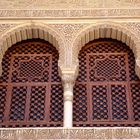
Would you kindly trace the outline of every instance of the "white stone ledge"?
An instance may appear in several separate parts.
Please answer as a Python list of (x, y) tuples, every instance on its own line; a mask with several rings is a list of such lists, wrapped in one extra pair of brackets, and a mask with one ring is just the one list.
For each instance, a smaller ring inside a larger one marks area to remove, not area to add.
[(50, 140), (55, 139), (55, 140), (59, 139), (63, 140), (64, 139), (77, 139), (79, 140), (83, 139), (106, 140), (117, 140), (121, 139), (125, 140), (129, 139), (134, 140), (139, 140), (140, 138), (140, 128), (136, 127), (98, 127), (88, 128), (77, 127), (68, 129), (62, 128), (0, 128), (0, 140)]

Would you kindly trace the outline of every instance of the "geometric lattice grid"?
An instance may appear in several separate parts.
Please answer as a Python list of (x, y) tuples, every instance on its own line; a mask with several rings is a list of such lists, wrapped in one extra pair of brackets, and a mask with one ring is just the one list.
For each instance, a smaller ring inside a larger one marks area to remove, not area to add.
[(134, 116), (134, 120), (139, 121), (140, 121), (140, 82), (136, 83), (132, 83), (131, 85), (132, 99), (132, 103)]
[[(63, 120), (63, 107), (62, 109), (63, 103), (63, 96), (62, 92), (63, 94), (63, 89), (61, 84), (52, 84), (51, 87), (51, 94), (52, 92), (51, 97), (51, 104), (50, 109), (51, 111), (50, 122), (62, 122)], [(57, 124), (56, 125), (57, 127)]]
[(49, 73), (50, 59), (50, 55), (45, 54), (44, 56), (44, 54), (40, 55), (39, 54), (32, 56), (26, 55), (22, 55), (22, 56), (17, 54), (15, 55), (13, 55), (12, 68), (13, 70), (12, 75), (12, 79), (11, 77), (12, 82), (17, 82), (15, 83), (22, 82), (48, 82), (49, 78)]
[[(63, 126), (63, 90), (62, 86), (61, 79), (58, 73), (58, 61), (59, 55), (57, 50), (52, 45), (45, 41), (38, 39), (29, 40), (23, 41), (14, 45), (8, 49), (5, 55), (2, 63), (3, 67), (3, 73), (0, 79), (0, 118), (1, 124), (0, 122), (0, 127), (44, 127)], [(53, 87), (53, 90), (50, 88)]]
[(106, 77), (107, 78), (111, 76), (111, 77), (115, 77), (120, 74), (119, 73), (120, 68), (118, 64), (117, 60), (111, 60), (107, 58), (103, 60), (97, 60), (96, 62), (96, 66), (97, 70), (96, 71), (98, 76)]
[[(78, 126), (82, 127), (105, 126), (140, 126), (140, 85), (140, 81), (135, 72), (135, 59), (133, 53), (128, 46), (123, 43), (116, 40), (110, 39), (98, 39), (89, 43), (82, 48), (79, 54), (79, 73), (75, 84), (74, 91), (74, 104), (73, 110), (74, 126), (78, 127)], [(87, 115), (82, 115), (82, 111), (86, 114)], [(80, 86), (85, 84), (85, 87)], [(83, 111), (83, 107), (85, 110)]]
[(74, 90), (74, 94), (73, 109), (73, 113), (74, 115), (73, 120), (77, 122), (83, 122), (83, 123), (87, 121), (88, 119), (88, 112), (87, 107), (88, 109), (87, 102), (88, 102), (87, 95), (89, 93), (85, 92), (87, 91), (86, 86), (85, 84), (77, 84), (79, 85), (75, 85)]
[(43, 67), (42, 66), (42, 62), (38, 62), (31, 60), (28, 62), (27, 61), (23, 62), (25, 61), (21, 62), (20, 71), (20, 76), (23, 77), (31, 77), (29, 78), (36, 77), (41, 77), (42, 75)]
[(105, 85), (101, 86), (103, 85), (98, 85), (94, 86), (93, 84), (92, 89), (92, 97), (93, 113), (93, 120), (107, 120), (108, 118), (108, 111), (107, 96), (107, 86)]
[(26, 97), (27, 95), (27, 87), (13, 87), (12, 95), (11, 100), (10, 115), (10, 121), (17, 121), (24, 120), (25, 114)]
[(45, 96), (46, 91), (46, 87), (44, 86), (45, 87), (41, 86), (33, 86), (31, 89), (31, 93), (30, 102), (31, 100), (30, 105), (30, 113), (29, 117), (30, 115), (30, 120), (44, 120), (45, 114), (45, 101), (46, 97), (45, 99), (46, 94)]
[(6, 97), (7, 87), (2, 85), (0, 85), (0, 122), (2, 122), (4, 116), (4, 112), (6, 101)]
[(110, 54), (106, 53), (100, 54), (93, 53), (89, 55), (89, 64), (90, 72), (89, 70), (90, 76), (90, 80), (94, 82), (97, 81), (126, 81), (126, 63), (126, 53), (117, 53), (113, 54), (109, 53)]
[(112, 114), (113, 120), (127, 120), (128, 118), (128, 109), (127, 102), (126, 93), (127, 95), (126, 90), (126, 86), (124, 85), (111, 85), (111, 91), (112, 97), (111, 95), (112, 99)]

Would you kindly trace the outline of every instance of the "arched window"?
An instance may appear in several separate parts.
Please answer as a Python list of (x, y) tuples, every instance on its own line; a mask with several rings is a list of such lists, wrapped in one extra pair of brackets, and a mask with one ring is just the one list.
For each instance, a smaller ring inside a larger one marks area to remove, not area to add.
[(49, 126), (62, 126), (63, 120), (63, 90), (61, 82), (61, 79), (58, 74), (58, 56), (59, 58), (58, 51), (52, 45), (45, 41), (37, 39), (29, 40), (23, 41), (14, 45), (10, 48), (6, 52), (2, 62), (3, 72), (0, 81), (0, 127), (33, 127), (40, 126), (38, 127)]
[(116, 40), (108, 39), (100, 39), (89, 43), (82, 48), (79, 54), (79, 73), (74, 89), (74, 126), (78, 127), (79, 126), (110, 126), (140, 126), (140, 81), (135, 72), (135, 59), (133, 53), (129, 48), (129, 47), (122, 43)]

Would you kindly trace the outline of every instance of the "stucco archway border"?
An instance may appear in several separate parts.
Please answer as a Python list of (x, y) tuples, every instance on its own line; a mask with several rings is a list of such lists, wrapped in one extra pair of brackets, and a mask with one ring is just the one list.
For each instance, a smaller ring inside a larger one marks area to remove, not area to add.
[(36, 38), (44, 39), (45, 40), (52, 44), (58, 50), (59, 54), (59, 64), (64, 64), (64, 55), (65, 53), (63, 37), (62, 38), (61, 34), (54, 30), (50, 27), (43, 23), (31, 22), (28, 23), (19, 25), (3, 33), (0, 37), (0, 76), (2, 73), (2, 60), (4, 55), (8, 48), (12, 46), (14, 44), (23, 40), (31, 39)]
[(109, 23), (106, 22), (102, 23), (98, 23), (91, 25), (84, 29), (78, 34), (74, 40), (73, 45), (72, 52), (73, 56), (72, 59), (73, 65), (79, 65), (78, 58), (79, 51), (80, 51), (83, 46), (89, 42), (99, 38), (110, 38), (115, 39), (121, 41), (127, 45), (131, 48), (134, 54), (135, 58), (135, 62), (136, 62), (135, 66), (135, 70), (138, 76), (140, 77), (140, 37), (137, 36), (137, 33), (136, 33), (130, 29), (118, 23)]

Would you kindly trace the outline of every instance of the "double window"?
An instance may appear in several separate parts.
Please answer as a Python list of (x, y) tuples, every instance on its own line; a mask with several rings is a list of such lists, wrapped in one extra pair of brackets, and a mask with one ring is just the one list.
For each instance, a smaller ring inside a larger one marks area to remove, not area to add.
[[(135, 72), (135, 59), (133, 54), (129, 47), (119, 41), (108, 39), (99, 39), (89, 43), (83, 47), (79, 53), (79, 73), (74, 87), (73, 112), (73, 123), (75, 127), (112, 126), (139, 126), (140, 122), (140, 81)], [(14, 45), (7, 50), (2, 63), (3, 73), (0, 79), (0, 127), (63, 127), (63, 109), (64, 105), (63, 100), (63, 89), (61, 79), (58, 73), (58, 59), (59, 55), (57, 50), (52, 45), (45, 41), (35, 39), (37, 40), (31, 40), (23, 41)]]

